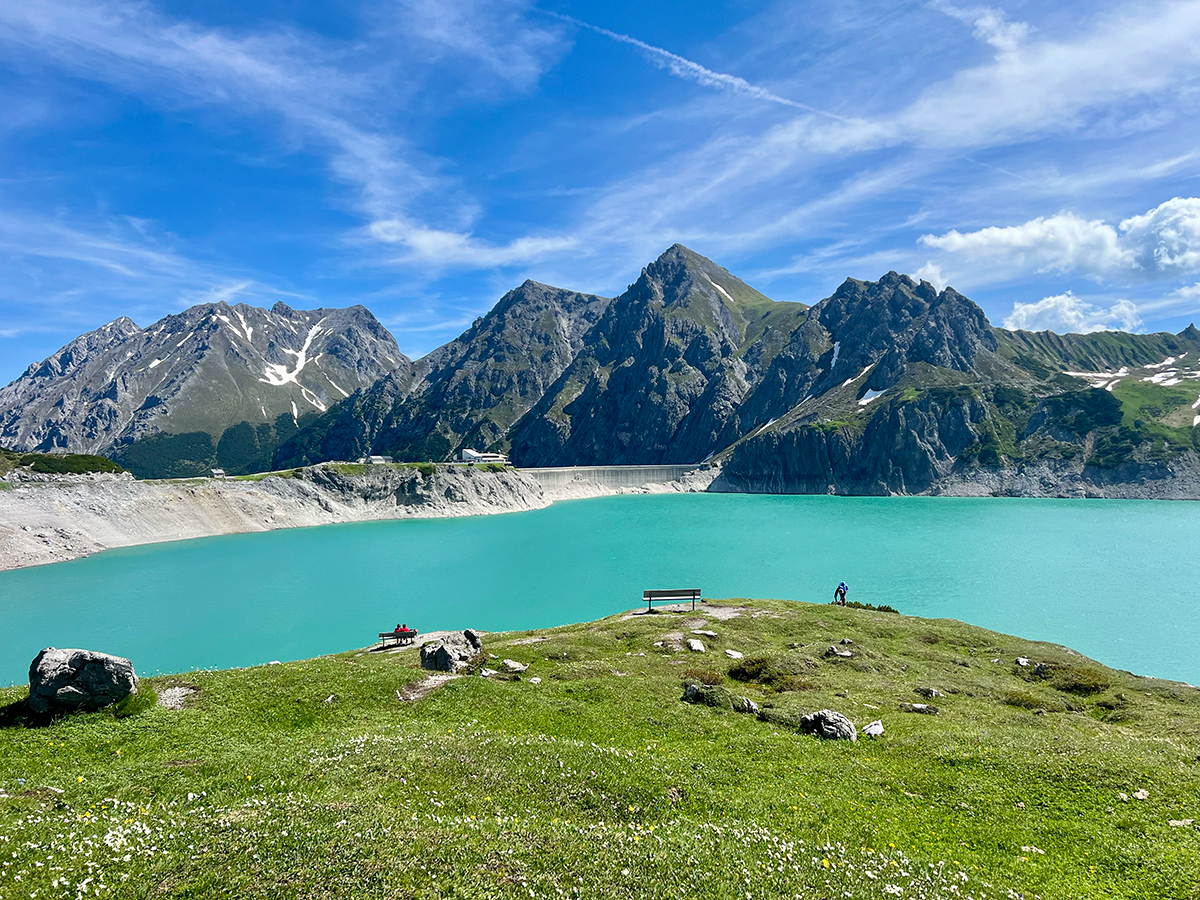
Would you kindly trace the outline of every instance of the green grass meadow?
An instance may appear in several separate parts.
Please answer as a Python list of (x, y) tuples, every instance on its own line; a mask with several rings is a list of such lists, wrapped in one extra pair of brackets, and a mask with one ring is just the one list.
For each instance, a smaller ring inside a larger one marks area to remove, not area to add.
[[(907, 898), (1200, 898), (1200, 796), (1200, 692), (1188, 686), (1115, 672), (1054, 645), (1033, 643), (949, 621), (778, 601), (724, 600), (741, 612), (725, 621), (706, 611), (618, 617), (549, 630), (484, 636), (487, 653), (530, 664), (520, 677), (464, 675), (411, 702), (397, 695), (424, 678), (416, 651), (344, 654), (295, 663), (146, 679), (158, 694), (178, 685), (194, 689), (179, 712), (151, 705), (74, 716), (37, 728), (23, 716), (24, 687), (0, 691), (0, 899), (108, 897), (387, 898), (516, 897)], [(887, 734), (855, 743), (821, 741), (788, 728), (790, 718), (822, 707), (842, 711), (861, 727), (881, 718)], [(680, 701), (685, 679), (715, 682), (766, 707), (776, 722)], [(715, 631), (704, 654), (673, 650), (694, 628)], [(753, 660), (731, 677), (727, 647)], [(827, 648), (845, 637), (854, 657), (826, 657)], [(900, 711), (911, 702), (933, 702), (937, 716)], [(926, 701), (914, 691), (931, 686), (945, 694)]]

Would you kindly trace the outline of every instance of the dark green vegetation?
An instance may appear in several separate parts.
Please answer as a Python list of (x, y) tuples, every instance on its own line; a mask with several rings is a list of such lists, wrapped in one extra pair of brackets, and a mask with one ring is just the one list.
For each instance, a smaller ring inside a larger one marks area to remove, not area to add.
[(315, 413), (308, 413), (297, 422), (290, 414), (280, 414), (273, 424), (263, 423), (256, 426), (244, 421), (225, 429), (215, 443), (212, 435), (204, 431), (179, 434), (160, 433), (149, 435), (117, 450), (114, 455), (121, 463), (138, 477), (152, 479), (208, 476), (213, 468), (223, 468), (230, 476), (270, 471), (272, 456), (278, 447), (297, 433), (300, 426), (316, 419)]
[[(109, 712), (77, 716), (43, 728), (20, 727), (21, 688), (0, 693), (0, 854), (0, 896), (76, 897), (86, 878), (90, 897), (633, 897), (996, 898), (1193, 900), (1200, 877), (1200, 762), (1200, 691), (1107, 669), (1055, 645), (1028, 642), (950, 621), (785, 602), (732, 600), (692, 613), (614, 617), (592, 624), (484, 637), (485, 651), (530, 664), (523, 676), (461, 677), (412, 702), (396, 696), (422, 680), (415, 649), (385, 654), (353, 653), (282, 665), (150, 679), (160, 695), (173, 686), (192, 689), (178, 713), (157, 707), (121, 719)], [(822, 742), (790, 728), (800, 713), (835, 708), (859, 724), (882, 718), (887, 734), (853, 744)], [(685, 677), (756, 700), (770, 720), (679, 700)], [(705, 655), (670, 650), (693, 627), (717, 632)], [(938, 716), (900, 712), (935, 687)], [(827, 647), (849, 637), (852, 658), (826, 657)], [(746, 653), (745, 660), (726, 660), (725, 647)]]
[(0, 448), (0, 476), (20, 467), (27, 467), (33, 472), (41, 474), (66, 474), (117, 473), (125, 471), (120, 465), (105, 457), (85, 454), (58, 454), (24, 453)]

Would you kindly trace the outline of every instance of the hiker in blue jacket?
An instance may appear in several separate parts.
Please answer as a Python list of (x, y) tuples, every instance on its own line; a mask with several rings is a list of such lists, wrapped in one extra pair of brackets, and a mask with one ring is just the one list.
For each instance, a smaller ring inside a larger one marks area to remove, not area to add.
[(835, 591), (833, 603), (835, 605), (846, 606), (847, 585), (844, 581), (839, 583)]

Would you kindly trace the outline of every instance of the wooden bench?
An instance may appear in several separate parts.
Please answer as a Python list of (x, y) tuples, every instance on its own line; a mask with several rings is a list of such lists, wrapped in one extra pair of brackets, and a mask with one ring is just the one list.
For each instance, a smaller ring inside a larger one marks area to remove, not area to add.
[(407, 631), (398, 631), (382, 632), (378, 634), (384, 648), (392, 645), (399, 646), (411, 644), (415, 641), (418, 635), (418, 631), (411, 629)]
[(696, 601), (701, 599), (701, 589), (677, 589), (673, 590), (644, 590), (642, 599), (648, 603), (648, 611), (652, 611), (652, 603), (657, 602), (675, 603), (691, 601), (693, 611)]

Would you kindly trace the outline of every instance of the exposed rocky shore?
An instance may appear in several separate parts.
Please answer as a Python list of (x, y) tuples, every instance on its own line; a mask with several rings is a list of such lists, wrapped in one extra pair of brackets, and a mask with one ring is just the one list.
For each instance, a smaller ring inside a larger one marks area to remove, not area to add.
[(48, 476), (14, 473), (0, 483), (0, 571), (79, 558), (110, 548), (211, 536), (360, 521), (408, 518), (431, 518), (513, 512), (544, 508), (554, 501), (626, 493), (705, 490), (714, 473), (690, 478), (684, 482), (633, 488), (609, 488), (591, 481), (578, 481), (550, 492), (528, 475), (514, 469), (492, 470), (463, 466), (373, 466), (364, 468), (332, 464), (303, 468), (288, 476), (270, 475), (257, 480), (195, 479), (176, 481), (136, 481), (129, 475)]

